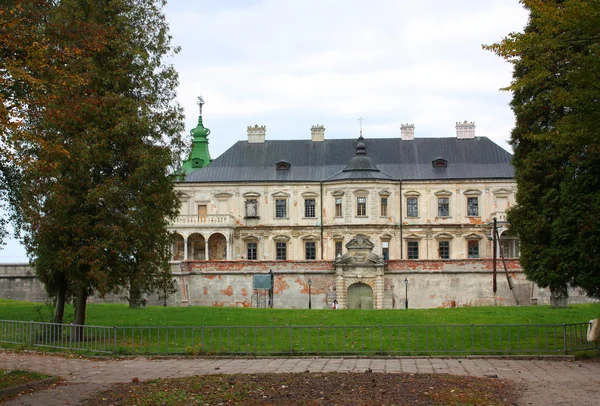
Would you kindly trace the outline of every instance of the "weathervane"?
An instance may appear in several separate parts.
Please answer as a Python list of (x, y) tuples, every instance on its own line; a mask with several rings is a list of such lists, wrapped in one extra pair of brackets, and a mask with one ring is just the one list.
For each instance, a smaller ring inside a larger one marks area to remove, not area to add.
[(362, 137), (362, 121), (365, 120), (361, 117), (360, 116), (358, 120), (360, 123), (360, 137)]
[(197, 99), (197, 103), (199, 106), (199, 114), (202, 115), (202, 107), (204, 103), (203, 97), (201, 96), (200, 95)]

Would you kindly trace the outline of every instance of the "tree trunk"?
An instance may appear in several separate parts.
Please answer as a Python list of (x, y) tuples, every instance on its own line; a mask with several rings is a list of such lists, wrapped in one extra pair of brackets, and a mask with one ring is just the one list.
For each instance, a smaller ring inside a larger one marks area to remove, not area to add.
[(138, 308), (143, 306), (142, 297), (142, 293), (140, 289), (138, 284), (132, 280), (130, 281), (129, 298), (129, 307), (132, 308)]
[(84, 338), (84, 329), (86, 309), (88, 295), (88, 291), (87, 287), (81, 287), (77, 293), (76, 300), (76, 309), (75, 314), (74, 325), (72, 331), (72, 338), (76, 341), (82, 341)]
[(55, 323), (63, 323), (64, 315), (64, 311), (66, 299), (66, 290), (67, 292), (66, 285), (58, 289), (56, 300), (56, 304), (53, 321)]
[(568, 306), (568, 294), (566, 289), (558, 289), (556, 290), (551, 290), (550, 300), (550, 304), (551, 308), (567, 308)]

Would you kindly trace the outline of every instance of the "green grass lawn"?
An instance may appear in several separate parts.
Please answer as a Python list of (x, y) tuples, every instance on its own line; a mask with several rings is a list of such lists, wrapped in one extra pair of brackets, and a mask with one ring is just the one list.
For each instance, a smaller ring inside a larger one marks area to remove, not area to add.
[[(586, 322), (593, 318), (600, 318), (600, 304), (573, 305), (566, 309), (552, 309), (548, 306), (443, 308), (437, 309), (380, 310), (374, 311), (315, 309), (261, 309), (210, 307), (172, 307), (152, 306), (141, 309), (129, 309), (127, 305), (115, 304), (89, 304), (87, 308), (86, 325), (106, 326), (280, 326), (321, 325), (325, 326), (346, 325), (431, 325), (458, 324), (556, 324)], [(44, 304), (19, 301), (0, 300), (0, 320), (51, 321), (52, 309)], [(64, 322), (68, 323), (72, 321), (73, 308), (68, 307)]]

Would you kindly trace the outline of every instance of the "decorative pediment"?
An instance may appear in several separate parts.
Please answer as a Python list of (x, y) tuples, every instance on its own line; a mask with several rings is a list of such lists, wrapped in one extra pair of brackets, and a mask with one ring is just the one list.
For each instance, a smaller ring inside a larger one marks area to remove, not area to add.
[(228, 192), (220, 192), (215, 194), (215, 198), (216, 198), (219, 200), (225, 200), (230, 198), (234, 195), (232, 193)]
[(379, 192), (379, 195), (383, 197), (389, 197), (391, 194), (392, 193), (387, 190), (383, 190)]
[(318, 197), (318, 193), (312, 191), (308, 191), (303, 193), (300, 195), (304, 198), (314, 198)]
[(340, 197), (344, 195), (345, 192), (342, 190), (336, 190), (331, 193), (331, 194), (336, 197)]
[(435, 236), (436, 239), (451, 239), (454, 237), (450, 234), (446, 233), (440, 233)]
[(466, 239), (469, 240), (479, 240), (483, 238), (483, 236), (478, 234), (472, 233), (473, 234), (469, 234), (463, 237)]
[(353, 254), (347, 253), (340, 256), (335, 260), (335, 265), (338, 266), (378, 266), (385, 266), (385, 261), (382, 257), (371, 252), (372, 253), (357, 253)]
[(361, 234), (357, 234), (356, 236), (349, 241), (346, 245), (347, 250), (354, 249), (367, 249), (371, 250), (374, 248), (374, 244), (370, 241), (366, 235)]
[(481, 195), (483, 193), (479, 190), (475, 189), (468, 189), (463, 192), (464, 195), (474, 197)]
[(434, 193), (434, 195), (438, 197), (450, 197), (452, 194), (452, 192), (447, 190), (441, 190)]
[(420, 195), (419, 191), (411, 190), (404, 193), (405, 198), (406, 197), (419, 197)]
[(500, 188), (502, 189), (497, 189), (492, 191), (495, 197), (500, 198), (507, 198), (512, 192), (511, 190), (504, 188)]
[(320, 240), (320, 237), (316, 235), (309, 235), (301, 237), (301, 239), (307, 241), (311, 241)]
[(406, 240), (418, 240), (422, 238), (421, 236), (415, 234), (411, 234), (404, 237), (402, 237)]
[(181, 192), (177, 192), (177, 197), (182, 201), (186, 201), (190, 199), (191, 197), (191, 195), (185, 192), (179, 191)]
[(274, 193), (271, 195), (275, 198), (287, 198), (291, 195), (287, 193), (282, 191), (278, 191)]
[(278, 235), (273, 237), (273, 240), (277, 242), (288, 242), (291, 238), (288, 236), (282, 235)]

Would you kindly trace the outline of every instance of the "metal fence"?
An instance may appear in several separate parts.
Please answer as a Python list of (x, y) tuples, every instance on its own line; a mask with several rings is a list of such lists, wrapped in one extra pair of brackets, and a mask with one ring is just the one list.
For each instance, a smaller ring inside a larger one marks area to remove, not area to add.
[(94, 354), (99, 353), (131, 355), (159, 355), (178, 354), (201, 355), (270, 355), (384, 355), (395, 356), (444, 355), (511, 355), (566, 354), (582, 351), (598, 349), (598, 342), (586, 342), (588, 323), (553, 325), (415, 325), (371, 326), (234, 326), (125, 327), (81, 326), (77, 325), (15, 321), (0, 321), (0, 342), (32, 348), (77, 351)]

